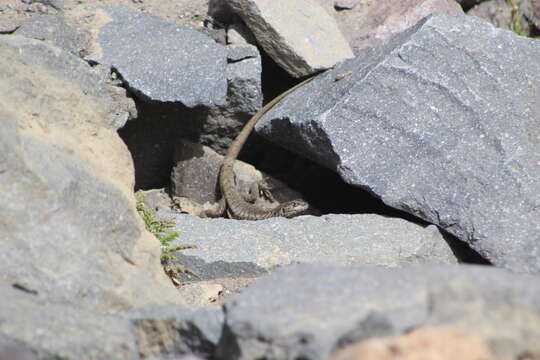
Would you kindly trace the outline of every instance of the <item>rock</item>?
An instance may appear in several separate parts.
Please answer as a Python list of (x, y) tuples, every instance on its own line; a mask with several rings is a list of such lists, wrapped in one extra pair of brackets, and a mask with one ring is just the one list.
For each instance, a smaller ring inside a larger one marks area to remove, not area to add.
[(22, 1), (30, 4), (35, 3), (40, 3), (48, 7), (50, 7), (56, 10), (60, 10), (64, 8), (65, 8), (65, 0), (29, 0), (25, 1)]
[[(513, 10), (511, 4), (504, 0), (492, 0), (490, 1), (484, 2), (474, 6), (473, 8), (469, 10), (467, 14), (481, 18), (491, 23), (495, 26), (503, 29), (512, 30), (514, 25)], [(527, 29), (527, 24), (526, 19), (522, 18), (518, 21), (522, 29)]]
[(334, 20), (320, 7), (308, 0), (297, 0), (293, 2), (286, 0), (265, 1), (257, 0), (229, 0), (228, 3), (243, 20), (253, 33), (258, 42), (268, 55), (279, 65), (290, 74), (295, 77), (302, 77), (332, 67), (337, 63), (353, 56), (352, 51), (340, 32)]
[(525, 15), (529, 21), (535, 25), (537, 29), (540, 29), (540, 4), (538, 1), (528, 0), (523, 0), (519, 2), (519, 11)]
[(227, 29), (227, 38), (228, 44), (235, 45), (244, 45), (249, 44), (256, 45), (256, 39), (248, 28), (242, 23), (236, 23), (230, 25)]
[(167, 209), (170, 209), (171, 205), (171, 199), (163, 187), (162, 189), (154, 189), (142, 191), (143, 198), (143, 202), (145, 206), (155, 212)]
[[(87, 55), (91, 46), (90, 41), (90, 35), (87, 31), (83, 31), (79, 23), (80, 19), (75, 16), (68, 16), (63, 12), (59, 14), (49, 15), (36, 15), (26, 20), (17, 30), (14, 34), (34, 39), (42, 40), (50, 44), (65, 50), (79, 57), (83, 57)], [(100, 82), (107, 82), (109, 86), (107, 88), (108, 95), (113, 98), (109, 103), (113, 104), (110, 113), (116, 117), (115, 126), (117, 129), (123, 127), (127, 121), (136, 117), (137, 113), (134, 101), (126, 96), (126, 90), (119, 86), (118, 82), (110, 77), (111, 71), (110, 67), (106, 66), (95, 65), (93, 68), (95, 75), (101, 77)]]
[(134, 331), (137, 341), (139, 354), (144, 358), (155, 356), (159, 359), (177, 358), (181, 355), (188, 355), (199, 356), (204, 359), (210, 359), (221, 336), (224, 318), (222, 310), (182, 306), (153, 305), (134, 309), (127, 313), (134, 327)]
[[(219, 190), (218, 177), (220, 168), (224, 157), (216, 153), (210, 148), (194, 143), (185, 141), (178, 144), (175, 156), (175, 164), (171, 176), (171, 196), (185, 197), (191, 199), (201, 204), (207, 202), (213, 203), (219, 200), (221, 196)], [(234, 167), (237, 184), (239, 191), (244, 192), (248, 192), (252, 183), (263, 180), (262, 174), (251, 165), (240, 161), (236, 161)]]
[[(321, 217), (303, 216), (291, 219), (277, 218), (259, 221), (239, 221), (224, 219), (201, 219), (186, 215), (175, 216), (176, 228), (182, 234), (175, 245), (188, 243), (197, 245), (197, 249), (187, 249), (177, 253), (179, 263), (191, 269), (202, 279), (210, 279), (232, 277), (256, 277), (278, 267), (293, 263), (318, 262), (351, 265), (359, 265), (366, 264), (388, 266), (396, 266), (414, 263), (457, 263), (456, 258), (435, 226), (424, 227), (397, 218), (386, 218), (378, 215), (366, 214), (356, 215), (326, 215)], [(170, 217), (175, 215), (164, 213), (161, 216)], [(188, 274), (182, 278), (192, 279)]]
[(356, 6), (358, 5), (359, 0), (335, 0), (334, 3), (334, 7), (337, 9), (352, 9)]
[(455, 1), (461, 5), (461, 6), (465, 8), (469, 8), (483, 1), (481, 0), (457, 0)]
[[(444, 229), (464, 241), (495, 265), (522, 272), (540, 272), (540, 187), (540, 153), (538, 144), (540, 109), (540, 63), (529, 60), (540, 57), (540, 42), (497, 29), (482, 20), (467, 16), (436, 15), (429, 17), (397, 37), (318, 77), (290, 95), (263, 117), (256, 127), (258, 133), (287, 148), (338, 172), (346, 182), (367, 190), (392, 207), (406, 211)], [(351, 72), (341, 80), (336, 82), (336, 77)], [(507, 48), (515, 49), (510, 55)]]
[(462, 14), (463, 12), (460, 6), (453, 0), (408, 0), (404, 1), (387, 1), (365, 2), (351, 10), (335, 13), (334, 15), (341, 31), (349, 43), (355, 54), (359, 54), (367, 49), (378, 45), (404, 30), (416, 24), (419, 20), (432, 13)]
[[(511, 273), (504, 270), (482, 266), (433, 265), (413, 266), (391, 269), (376, 267), (344, 267), (305, 264), (285, 267), (262, 279), (225, 304), (225, 327), (215, 356), (220, 359), (289, 358), (324, 359), (332, 352), (347, 344), (343, 339), (357, 341), (381, 334), (382, 323), (387, 335), (398, 334), (408, 329), (426, 326), (444, 327), (490, 344), (491, 349), (514, 347), (513, 356), (536, 351), (540, 334), (540, 283), (536, 277)], [(439, 294), (449, 307), (454, 301), (455, 291), (444, 294), (437, 289), (451, 282), (461, 284), (461, 289), (475, 297), (466, 295), (447, 313), (448, 308), (432, 305), (432, 294)], [(457, 325), (449, 315), (462, 320)], [(425, 319), (439, 319), (434, 325)], [(482, 326), (476, 326), (481, 317)], [(490, 329), (491, 334), (486, 334), (485, 329)], [(464, 319), (473, 316), (469, 322)], [(466, 331), (461, 330), (468, 325)]]
[[(332, 16), (334, 16), (336, 12), (335, 1), (337, 0), (314, 0), (319, 6), (323, 8), (326, 12)], [(344, 0), (346, 1), (348, 0)]]
[(454, 330), (441, 327), (437, 327), (431, 328), (427, 327), (412, 331), (411, 333), (388, 338), (379, 338), (362, 341), (341, 350), (330, 358), (330, 360), (354, 360), (358, 359), (373, 360), (387, 360), (391, 359), (416, 360), (420, 359), (433, 360), (453, 360), (458, 353), (461, 360), (483, 360), (492, 359), (493, 357), (486, 343), (474, 337), (468, 337)]
[(501, 359), (518, 359), (522, 357), (532, 359), (540, 359), (540, 316), (538, 312), (540, 308), (538, 285), (538, 277), (528, 277), (529, 284), (524, 276), (522, 281), (509, 273), (500, 273), (474, 283), (459, 277), (453, 277), (447, 281), (435, 282), (431, 284), (428, 300), (431, 311), (425, 322), (426, 326), (448, 326), (465, 335), (479, 337), (488, 343), (497, 357)]
[(77, 24), (63, 14), (57, 14), (53, 15), (42, 15), (32, 17), (23, 23), (21, 27), (16, 32), (15, 34), (39, 40), (44, 40), (54, 45), (70, 52), (78, 56), (83, 57), (87, 54), (87, 50), (89, 46), (89, 40), (87, 35), (77, 27)]
[[(171, 197), (182, 197), (188, 207), (195, 207), (194, 211), (190, 211), (184, 208), (184, 212), (199, 216), (203, 208), (198, 206), (207, 203), (215, 203), (222, 197), (219, 188), (219, 171), (223, 161), (223, 156), (205, 146), (187, 141), (183, 141), (176, 146), (173, 170), (171, 174), (171, 184), (170, 191)], [(236, 184), (239, 191), (247, 194), (254, 183), (264, 182), (269, 185), (276, 200), (280, 202), (285, 202), (301, 198), (301, 194), (287, 186), (282, 182), (258, 171), (255, 167), (242, 161), (235, 161), (234, 168)]]
[(227, 24), (231, 24), (235, 22), (236, 16), (232, 8), (231, 8), (226, 0), (208, 0), (208, 12), (207, 10), (208, 15), (222, 23)]
[(222, 285), (214, 283), (209, 283), (197, 282), (199, 283), (185, 284), (179, 287), (179, 294), (185, 303), (189, 305), (200, 306), (208, 306), (217, 304), (220, 294), (225, 289)]
[(100, 49), (87, 57), (92, 60), (112, 66), (122, 77), (128, 87), (143, 101), (170, 102), (178, 102), (189, 108), (200, 106), (208, 107), (223, 104), (227, 95), (226, 62), (226, 49), (205, 35), (181, 25), (177, 25), (147, 14), (139, 14), (126, 8), (102, 6), (96, 9), (95, 14), (102, 20), (94, 30), (95, 34), (93, 49)]
[(17, 20), (8, 18), (9, 19), (4, 19), (0, 20), (0, 34), (8, 34), (12, 33), (18, 29), (21, 26), (22, 22)]
[(39, 360), (36, 354), (26, 347), (22, 343), (0, 336), (0, 359), (19, 360)]
[[(260, 108), (262, 100), (260, 85), (261, 62), (256, 49), (251, 46), (233, 46), (227, 47), (230, 59), (226, 69), (226, 76), (228, 83), (227, 97), (224, 105), (208, 109), (200, 107), (193, 109), (186, 109), (182, 104), (162, 103), (138, 103), (139, 115), (138, 120), (129, 123), (120, 132), (122, 137), (128, 146), (135, 160), (136, 172), (136, 182), (138, 188), (157, 188), (169, 186), (171, 171), (174, 161), (175, 148), (179, 142), (188, 139), (199, 142), (203, 142), (222, 152), (226, 149), (239, 130), (250, 117)], [(159, 124), (155, 122), (159, 118)]]
[(0, 199), (0, 272), (4, 280), (21, 285), (49, 301), (110, 311), (157, 301), (175, 302), (177, 294), (164, 274), (159, 261), (159, 242), (146, 231), (136, 210), (133, 194), (133, 167), (131, 157), (116, 132), (117, 115), (121, 109), (108, 95), (107, 86), (88, 64), (71, 54), (39, 41), (15, 35), (0, 36), (0, 56), (5, 63), (0, 69), (0, 115), (2, 126), (0, 133), (0, 191), (3, 195)]
[(225, 154), (229, 146), (248, 120), (261, 108), (263, 99), (261, 85), (261, 77), (262, 67), (260, 54), (256, 47), (247, 45), (230, 45), (226, 47), (228, 52), (228, 62), (226, 71), (228, 87), (225, 105), (211, 108), (205, 120), (200, 138), (201, 143), (210, 146), (221, 154)]
[[(0, 338), (8, 339), (10, 346), (6, 349), (0, 340), (0, 358), (8, 360), (59, 359), (73, 360), (82, 359), (135, 359), (138, 355), (130, 323), (119, 316), (87, 311), (79, 307), (47, 301), (43, 293), (35, 294), (20, 290), (11, 286), (4, 281), (0, 281), (0, 292), (2, 299), (2, 306), (0, 306)], [(11, 351), (20, 357), (3, 357), (2, 351)], [(86, 280), (91, 280), (89, 275)]]
[[(0, 357), (7, 360), (56, 359), (76, 360), (81, 359), (108, 359), (115, 360), (149, 358), (156, 354), (156, 359), (177, 358), (180, 354), (207, 357), (214, 352), (220, 337), (223, 324), (223, 312), (219, 309), (208, 309), (184, 306), (166, 305), (145, 306), (114, 314), (106, 314), (95, 311), (89, 311), (76, 306), (49, 302), (39, 294), (35, 294), (0, 281), (0, 293), (4, 302), (0, 310)], [(63, 337), (58, 334), (68, 334)], [(9, 353), (8, 357), (2, 356)]]

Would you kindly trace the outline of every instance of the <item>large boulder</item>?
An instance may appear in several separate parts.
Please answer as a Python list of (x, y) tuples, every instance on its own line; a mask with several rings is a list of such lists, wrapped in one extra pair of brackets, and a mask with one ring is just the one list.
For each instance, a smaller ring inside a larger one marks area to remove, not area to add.
[(318, 71), (327, 69), (344, 60), (352, 57), (353, 53), (334, 20), (323, 8), (308, 0), (298, 0), (294, 1), (282, 0), (267, 1), (263, 0), (228, 0), (228, 5), (242, 18), (266, 53), (279, 65), (290, 74), (295, 77), (302, 77)]
[(523, 354), (540, 354), (540, 287), (537, 277), (511, 273), (505, 270), (482, 266), (433, 265), (413, 266), (390, 269), (378, 267), (344, 267), (315, 264), (304, 264), (284, 268), (261, 280), (225, 304), (225, 326), (217, 354), (218, 359), (326, 359), (329, 354), (349, 344), (369, 338), (399, 334), (414, 328), (445, 328), (468, 337), (476, 338), (488, 344), (494, 359), (518, 358)]
[(346, 182), (365, 189), (392, 207), (401, 209), (439, 226), (469, 244), (483, 256), (496, 265), (523, 272), (540, 272), (540, 123), (540, 62), (530, 60), (540, 58), (540, 41), (519, 37), (511, 32), (498, 29), (480, 19), (467, 16), (433, 15), (387, 42), (319, 76), (287, 97), (263, 117), (257, 126), (258, 133), (339, 173)]
[(0, 116), (2, 127), (0, 134), (0, 256), (0, 272), (5, 280), (36, 292), (41, 298), (108, 311), (160, 301), (178, 302), (177, 293), (164, 274), (159, 261), (159, 242), (147, 231), (135, 209), (133, 164), (129, 152), (115, 131), (119, 119), (125, 118), (125, 110), (109, 96), (110, 88), (100, 74), (74, 55), (39, 41), (14, 35), (0, 37), (0, 57), (4, 60), (0, 72)]

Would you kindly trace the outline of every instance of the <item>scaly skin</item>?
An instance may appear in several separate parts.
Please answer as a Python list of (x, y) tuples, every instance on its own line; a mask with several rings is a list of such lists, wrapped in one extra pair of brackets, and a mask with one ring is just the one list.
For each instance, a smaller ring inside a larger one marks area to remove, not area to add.
[(257, 220), (266, 219), (272, 217), (293, 217), (304, 211), (308, 208), (308, 204), (301, 200), (295, 200), (280, 204), (273, 209), (262, 208), (254, 204), (245, 201), (243, 196), (237, 190), (235, 184), (235, 178), (233, 167), (239, 153), (258, 120), (276, 104), (298, 88), (304, 85), (314, 78), (310, 77), (291, 88), (280, 94), (261, 109), (249, 120), (230, 146), (221, 167), (219, 180), (222, 197), (217, 211), (208, 211), (206, 215), (213, 217), (223, 215), (226, 207), (229, 216), (236, 219)]

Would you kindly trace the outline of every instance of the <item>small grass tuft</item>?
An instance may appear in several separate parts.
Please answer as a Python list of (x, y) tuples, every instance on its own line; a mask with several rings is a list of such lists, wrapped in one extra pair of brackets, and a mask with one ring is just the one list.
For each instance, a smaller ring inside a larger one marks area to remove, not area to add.
[(535, 31), (535, 27), (524, 15), (519, 8), (519, 4), (520, 0), (506, 0), (507, 4), (511, 7), (511, 17), (509, 26), (511, 31), (521, 36), (534, 38), (538, 39), (537, 33)]
[(196, 248), (196, 245), (183, 245), (171, 246), (171, 242), (177, 239), (180, 233), (171, 229), (175, 226), (174, 221), (157, 217), (155, 212), (145, 206), (144, 201), (144, 193), (140, 190), (135, 193), (136, 201), (136, 209), (144, 221), (146, 229), (159, 239), (161, 243), (161, 248), (162, 252), (160, 257), (162, 264), (164, 264), (176, 259), (175, 252), (182, 250)]

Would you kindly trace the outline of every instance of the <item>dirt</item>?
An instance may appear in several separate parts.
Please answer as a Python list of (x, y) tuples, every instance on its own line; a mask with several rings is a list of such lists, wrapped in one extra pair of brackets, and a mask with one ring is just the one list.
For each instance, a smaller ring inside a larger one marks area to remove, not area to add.
[(11, 33), (26, 20), (33, 16), (43, 14), (53, 15), (59, 13), (60, 9), (67, 10), (71, 10), (77, 7), (88, 6), (124, 6), (141, 13), (148, 13), (194, 29), (199, 29), (206, 17), (208, 6), (208, 0), (181, 0), (173, 1), (151, 0), (66, 0), (52, 0), (48, 2), (53, 5), (47, 5), (37, 2), (30, 3), (34, 0), (0, 0), (0, 33)]

